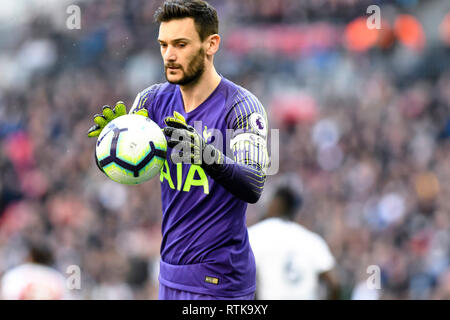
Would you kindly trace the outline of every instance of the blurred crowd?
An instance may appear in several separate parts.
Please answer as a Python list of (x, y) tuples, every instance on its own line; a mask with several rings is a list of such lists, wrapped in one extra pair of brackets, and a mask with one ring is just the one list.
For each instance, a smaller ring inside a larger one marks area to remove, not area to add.
[[(218, 10), (223, 45), (216, 58), (216, 67), (221, 74), (252, 91), (266, 107), (271, 128), (280, 130), (279, 144), (270, 141), (280, 159), (278, 175), (269, 176), (263, 197), (258, 204), (249, 206), (248, 225), (253, 224), (264, 215), (264, 205), (280, 177), (287, 174), (302, 180), (304, 204), (297, 216), (298, 222), (324, 237), (336, 259), (341, 285), (341, 299), (350, 299), (355, 288), (369, 278), (368, 267), (374, 265), (381, 269), (381, 289), (376, 292), (379, 299), (450, 299), (450, 6), (448, 1), (277, 0), (268, 2), (228, 0), (211, 2)], [(73, 290), (74, 299), (156, 299), (161, 217), (160, 186), (157, 178), (138, 186), (122, 186), (107, 179), (97, 168), (93, 160), (95, 141), (87, 138), (87, 131), (103, 105), (122, 100), (130, 107), (137, 93), (154, 83), (164, 81), (162, 63), (156, 38), (158, 27), (151, 19), (160, 2), (146, 0), (40, 1), (6, 0), (0, 8), (0, 204), (0, 274), (24, 261), (28, 243), (46, 243), (53, 251), (56, 268), (65, 274), (68, 266), (79, 265), (82, 273), (81, 290)], [(369, 35), (357, 25), (371, 3), (380, 5), (384, 28)], [(81, 29), (68, 29), (66, 7), (74, 3), (81, 7)], [(361, 41), (373, 36), (373, 42)]]

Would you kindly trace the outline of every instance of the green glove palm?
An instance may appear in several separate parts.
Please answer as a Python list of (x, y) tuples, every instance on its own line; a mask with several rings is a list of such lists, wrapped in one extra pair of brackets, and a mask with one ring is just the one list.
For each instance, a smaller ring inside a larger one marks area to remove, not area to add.
[[(88, 137), (98, 137), (105, 126), (111, 121), (119, 117), (127, 114), (126, 106), (122, 101), (118, 101), (115, 106), (113, 110), (107, 105), (103, 106), (102, 114), (96, 114), (94, 117), (94, 121), (95, 125), (92, 126), (88, 131)], [(133, 113), (141, 115), (148, 118), (148, 111), (145, 109), (141, 109)]]

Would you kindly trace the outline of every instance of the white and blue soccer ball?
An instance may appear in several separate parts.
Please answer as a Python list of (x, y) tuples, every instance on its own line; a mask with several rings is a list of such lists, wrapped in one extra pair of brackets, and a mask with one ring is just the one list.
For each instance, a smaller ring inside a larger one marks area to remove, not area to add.
[(140, 184), (154, 177), (159, 174), (166, 158), (167, 146), (167, 141), (159, 126), (152, 120), (143, 116), (135, 114), (128, 114), (117, 118), (112, 121), (103, 129), (98, 138), (96, 146), (96, 156), (98, 165), (109, 178), (121, 184)]

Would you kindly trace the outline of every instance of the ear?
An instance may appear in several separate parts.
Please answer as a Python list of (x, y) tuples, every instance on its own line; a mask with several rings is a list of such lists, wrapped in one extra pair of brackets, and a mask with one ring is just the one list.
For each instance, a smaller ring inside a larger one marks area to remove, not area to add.
[(207, 43), (205, 53), (212, 56), (213, 55), (218, 51), (221, 39), (221, 37), (217, 34), (212, 34), (214, 35), (210, 35), (207, 39)]

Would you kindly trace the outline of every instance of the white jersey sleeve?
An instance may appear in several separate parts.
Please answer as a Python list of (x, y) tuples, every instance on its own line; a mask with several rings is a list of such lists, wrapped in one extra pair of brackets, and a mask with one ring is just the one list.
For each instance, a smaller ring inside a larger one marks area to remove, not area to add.
[(310, 242), (312, 246), (313, 244), (316, 254), (314, 255), (315, 267), (318, 273), (321, 273), (329, 271), (334, 268), (335, 264), (335, 260), (326, 242), (325, 242), (320, 236), (316, 235), (311, 238), (315, 238), (315, 240)]

